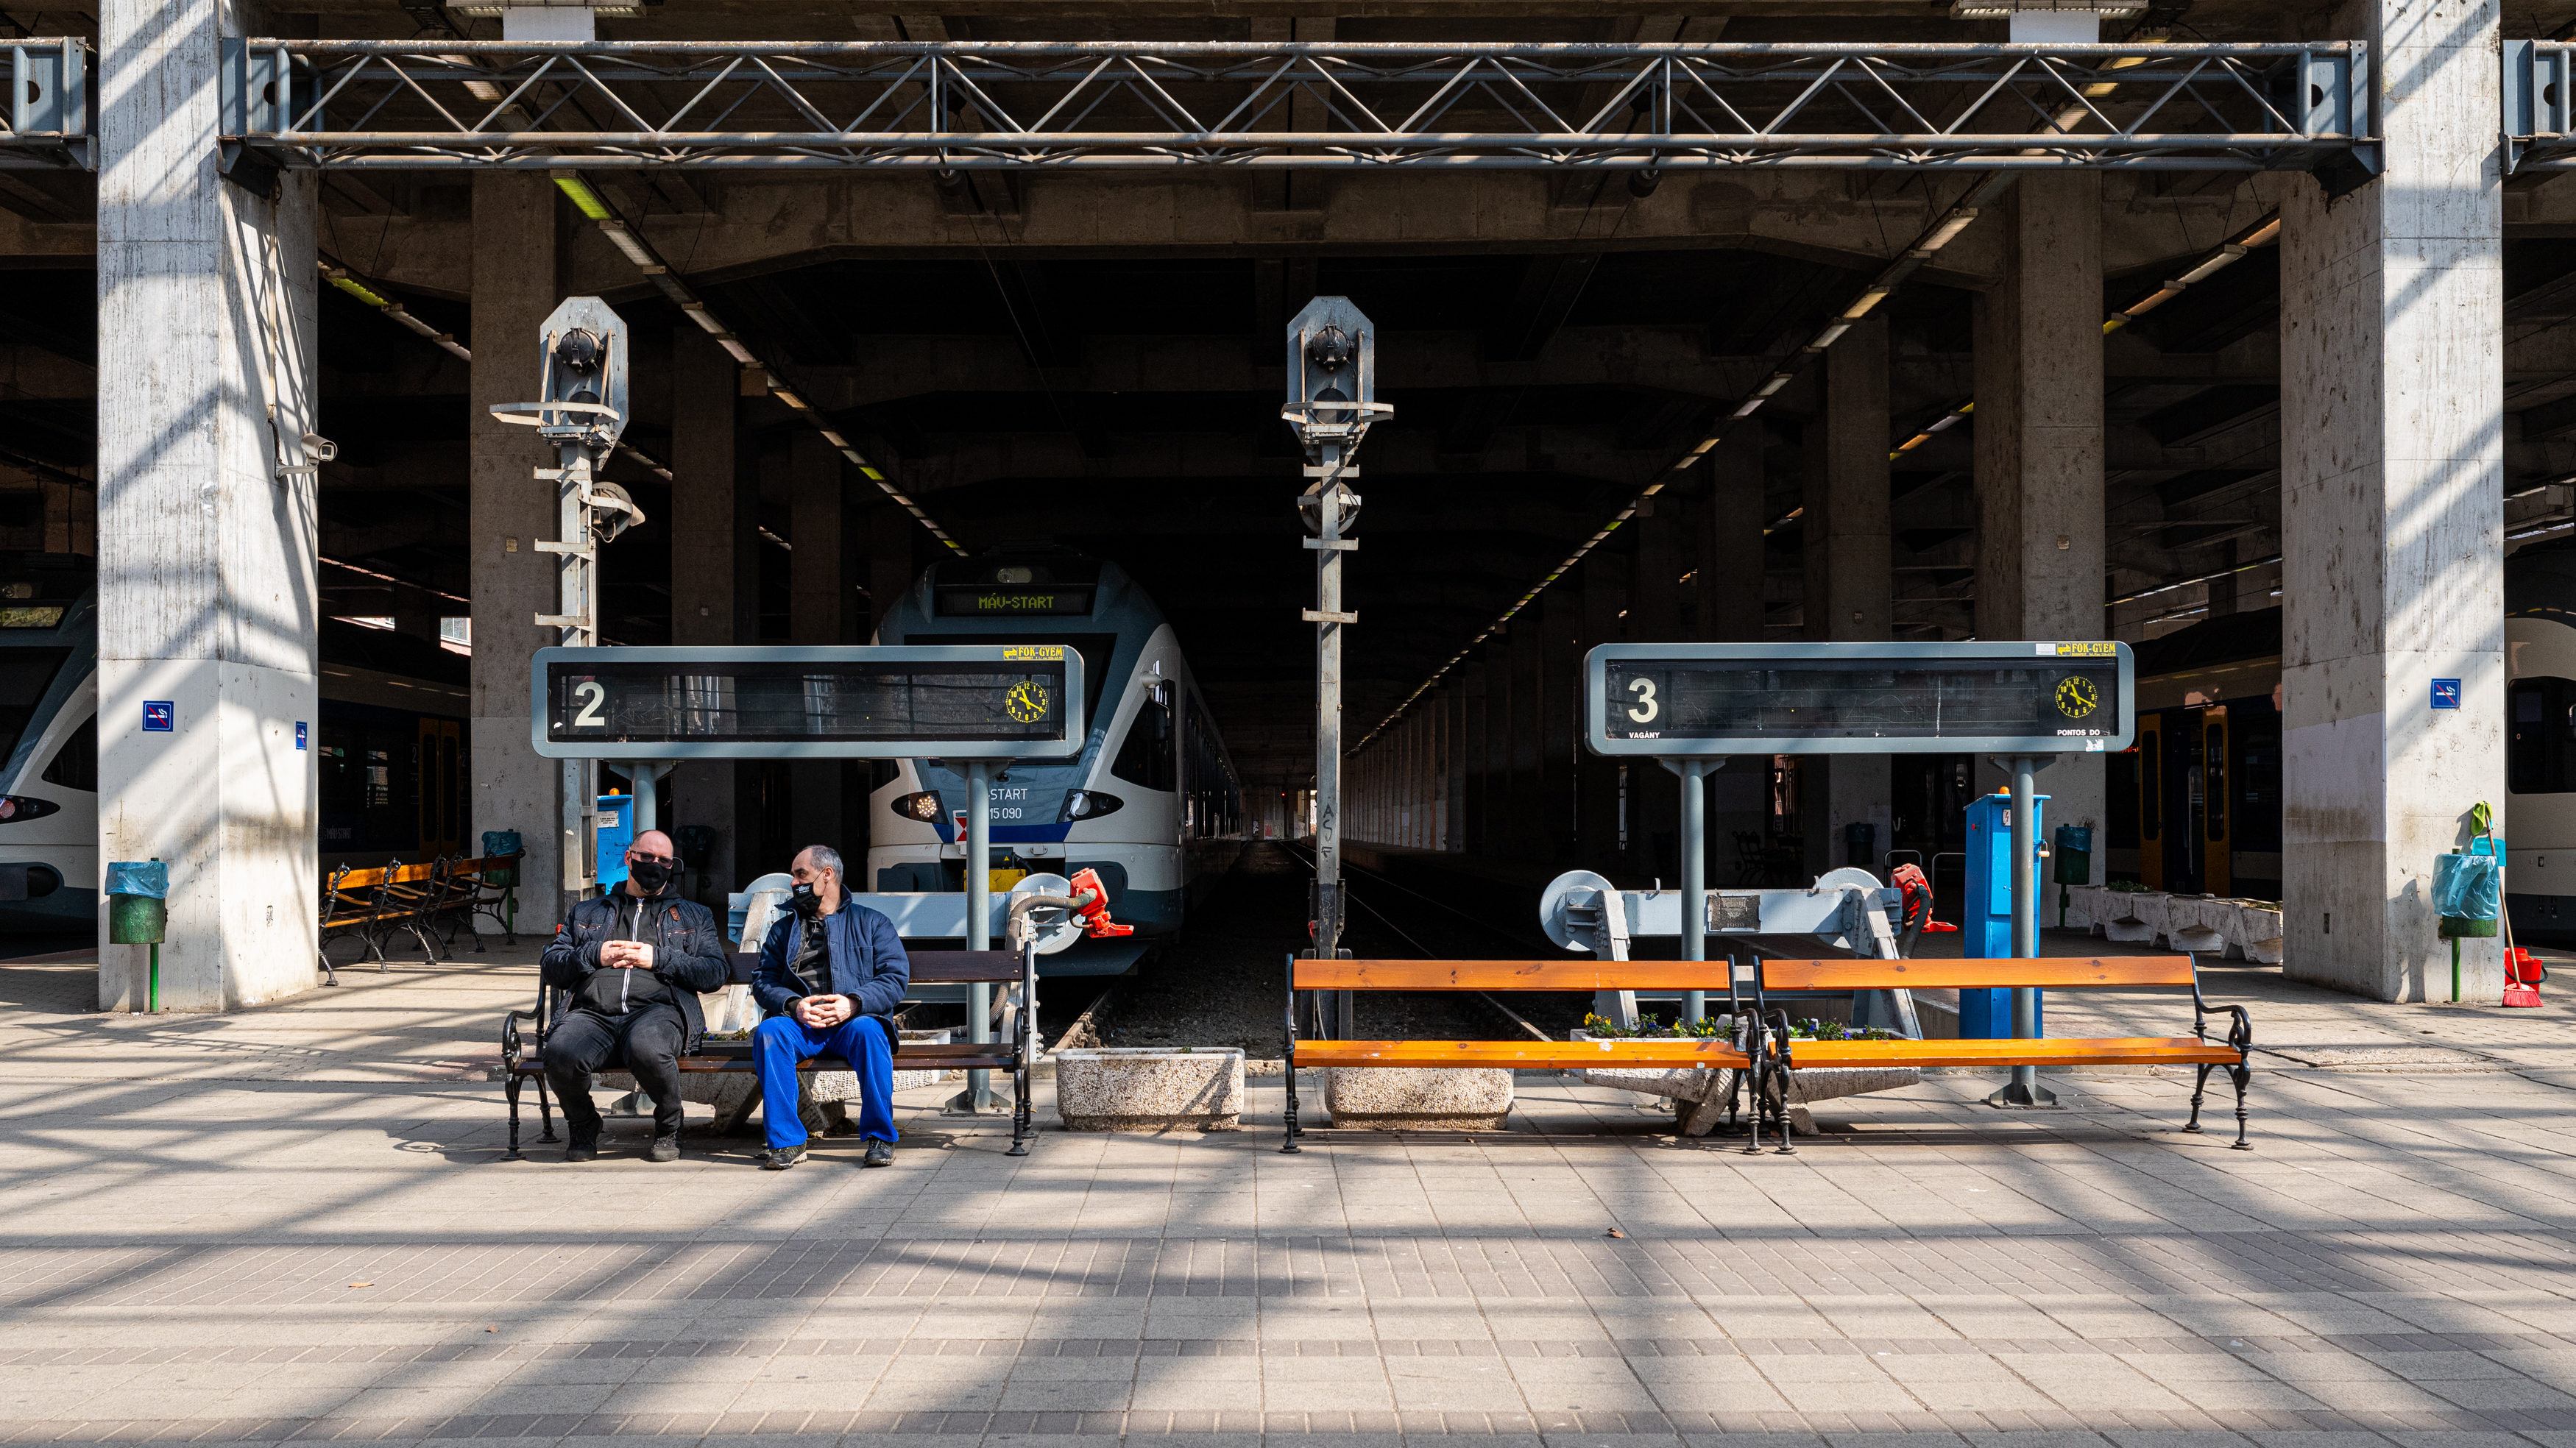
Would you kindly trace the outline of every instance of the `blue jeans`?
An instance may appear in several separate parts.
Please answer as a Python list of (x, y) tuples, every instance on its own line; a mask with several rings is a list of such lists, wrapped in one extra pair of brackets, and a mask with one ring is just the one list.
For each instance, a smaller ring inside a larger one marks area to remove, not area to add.
[(863, 1138), (893, 1142), (899, 1140), (891, 1110), (893, 1044), (882, 1019), (860, 1016), (825, 1031), (807, 1027), (789, 1016), (764, 1019), (753, 1033), (762, 1092), (766, 1140), (771, 1147), (795, 1146), (808, 1140), (798, 1109), (797, 1063), (826, 1053), (844, 1058), (856, 1073), (862, 1094), (858, 1124)]

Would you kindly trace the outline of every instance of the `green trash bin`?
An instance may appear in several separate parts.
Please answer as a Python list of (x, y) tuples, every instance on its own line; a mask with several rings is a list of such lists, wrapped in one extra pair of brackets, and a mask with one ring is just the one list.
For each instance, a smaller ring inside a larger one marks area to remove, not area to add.
[[(514, 860), (523, 854), (521, 837), (518, 831), (487, 831), (482, 834), (483, 854), (486, 858), (509, 857)], [(515, 863), (507, 866), (490, 867), (484, 872), (486, 881), (497, 887), (514, 887), (517, 882), (517, 871)]]
[(150, 947), (148, 1011), (158, 1012), (158, 947), (166, 937), (167, 864), (158, 860), (143, 862), (111, 862), (106, 866), (102, 892), (107, 896), (109, 908), (109, 943)]

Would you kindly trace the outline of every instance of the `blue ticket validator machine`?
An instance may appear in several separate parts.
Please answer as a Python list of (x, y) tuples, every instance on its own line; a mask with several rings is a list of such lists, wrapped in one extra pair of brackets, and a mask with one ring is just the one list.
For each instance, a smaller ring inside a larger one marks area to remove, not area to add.
[[(1966, 878), (1962, 923), (1964, 957), (2005, 960), (2013, 957), (2012, 796), (2006, 790), (1973, 799), (1966, 811)], [(2003, 1039), (2013, 1037), (2010, 989), (1961, 989), (1959, 1031), (1962, 1039)], [(2034, 795), (2031, 860), (2033, 899), (2037, 898), (2043, 874), (2037, 841), (2044, 837), (2038, 823), (2049, 795)], [(2044, 1022), (2034, 1019), (2034, 1035), (2044, 1035)]]

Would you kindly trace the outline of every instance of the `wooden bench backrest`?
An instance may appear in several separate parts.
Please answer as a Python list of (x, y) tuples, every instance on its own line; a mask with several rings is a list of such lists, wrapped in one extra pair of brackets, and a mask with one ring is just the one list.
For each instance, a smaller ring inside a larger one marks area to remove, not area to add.
[(2192, 984), (2196, 976), (2188, 956), (2149, 957), (2006, 959), (1916, 959), (1762, 960), (1760, 966), (1765, 990), (1824, 990), (1907, 988), (2109, 987)]
[[(439, 862), (431, 861), (388, 867), (349, 870), (333, 887), (343, 892), (372, 888), (387, 883), (408, 884), (426, 881), (432, 878)], [(480, 857), (455, 863), (452, 874), (459, 877), (480, 872), (493, 866), (514, 863), (519, 856)]]
[(1019, 957), (1011, 951), (908, 951), (911, 968), (909, 979), (915, 984), (982, 983), (1014, 984), (1020, 980)]
[(1441, 990), (1582, 991), (1640, 989), (1726, 991), (1729, 966), (1727, 961), (1475, 960), (1300, 960), (1294, 964), (1293, 983), (1295, 989), (1437, 991)]

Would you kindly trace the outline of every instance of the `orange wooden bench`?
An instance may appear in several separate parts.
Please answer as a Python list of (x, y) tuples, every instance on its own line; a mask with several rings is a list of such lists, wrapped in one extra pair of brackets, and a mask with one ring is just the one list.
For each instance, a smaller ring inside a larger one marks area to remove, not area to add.
[[(382, 973), (389, 965), (382, 943), (395, 929), (409, 930), (432, 960), (440, 958), (438, 925), (442, 917), (457, 916), (468, 928), (475, 913), (494, 913), (484, 908), (484, 871), (517, 864), (519, 856), (492, 856), (473, 859), (438, 859), (409, 865), (396, 860), (370, 870), (341, 866), (326, 877), (320, 901), (321, 964), (328, 984), (337, 986), (336, 966), (327, 952), (338, 936), (361, 939)], [(506, 887), (492, 887), (495, 899)]]
[[(1298, 992), (1367, 991), (1507, 991), (1696, 990), (1736, 998), (1729, 961), (1332, 960), (1291, 959), (1284, 1062), (1287, 1083), (1284, 1152), (1298, 1151), (1298, 1067), (1454, 1067), (1562, 1070), (1621, 1067), (1734, 1069), (1756, 1075), (1755, 1140), (1767, 1100), (1759, 1088), (1760, 1044), (1696, 1038), (1558, 1042), (1545, 1040), (1426, 1041), (1351, 1039), (1299, 1039)], [(1734, 1013), (1758, 1036), (1761, 1011), (1747, 1017), (1739, 1007)]]
[(2233, 1147), (2247, 1150), (2245, 1096), (2250, 1079), (2251, 1021), (2243, 1006), (2224, 1006), (2230, 1021), (2224, 1040), (2210, 1040), (2207, 1027), (2217, 1010), (2205, 1003), (2192, 956), (2123, 958), (1759, 960), (1758, 982), (1762, 991), (2031, 988), (2063, 989), (2189, 986), (2194, 1010), (2193, 1034), (2164, 1037), (1919, 1040), (1790, 1041), (1785, 1029), (1770, 1035), (1774, 1069), (1789, 1073), (1801, 1067), (1913, 1066), (2190, 1065), (2199, 1069), (2185, 1131), (2200, 1132), (2199, 1116), (2210, 1070), (2227, 1067), (2234, 1085), (2239, 1136)]

